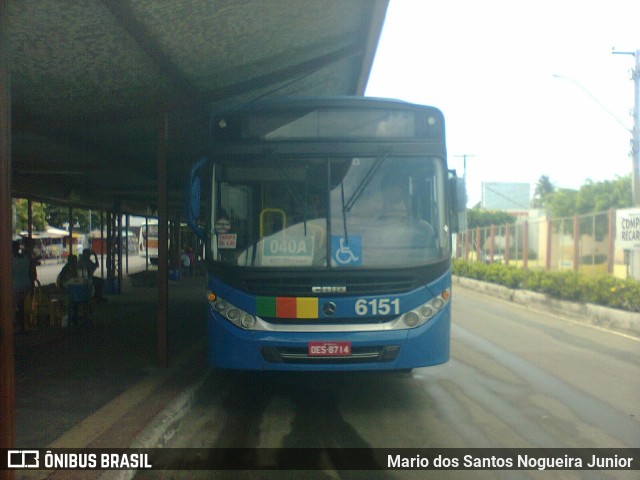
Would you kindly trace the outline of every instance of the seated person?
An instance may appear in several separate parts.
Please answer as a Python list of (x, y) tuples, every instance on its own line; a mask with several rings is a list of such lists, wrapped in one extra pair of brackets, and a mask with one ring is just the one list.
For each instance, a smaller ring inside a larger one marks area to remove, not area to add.
[(79, 278), (78, 259), (77, 255), (69, 255), (66, 263), (58, 275), (56, 282), (56, 284), (60, 289), (64, 289), (71, 281)]
[(378, 219), (386, 221), (393, 220), (417, 227), (425, 236), (429, 241), (435, 241), (435, 232), (432, 226), (425, 221), (414, 218), (409, 207), (409, 178), (397, 175), (386, 175), (381, 182), (381, 189), (383, 202), (382, 211)]
[(383, 202), (381, 214), (379, 216), (380, 219), (393, 219), (408, 220), (410, 216), (405, 190), (409, 187), (403, 183), (408, 179), (393, 175), (387, 175), (382, 178), (381, 184), (381, 190)]
[[(57, 277), (56, 284), (59, 288), (65, 291), (65, 302), (67, 310), (67, 314), (70, 321), (74, 326), (78, 326), (78, 304), (85, 302), (79, 300), (75, 297), (73, 288), (81, 287), (83, 282), (88, 282), (88, 276), (86, 270), (80, 268), (78, 264), (78, 257), (75, 255), (69, 255), (65, 265)], [(89, 295), (87, 293), (87, 300)]]
[[(99, 266), (98, 258), (96, 253), (87, 248), (85, 248), (78, 263), (79, 268), (85, 270), (92, 281), (94, 292), (94, 298), (98, 303), (102, 303), (104, 300), (102, 296), (104, 282), (103, 278), (93, 275)], [(95, 260), (91, 260), (93, 256)]]
[(365, 243), (376, 255), (384, 256), (385, 260), (379, 262), (390, 262), (390, 264), (402, 264), (406, 262), (423, 261), (433, 256), (436, 245), (436, 235), (432, 226), (424, 220), (415, 217), (410, 208), (410, 182), (409, 177), (393, 173), (383, 177), (380, 184), (382, 199), (382, 210), (377, 218), (384, 226), (379, 229), (374, 236), (370, 236)]

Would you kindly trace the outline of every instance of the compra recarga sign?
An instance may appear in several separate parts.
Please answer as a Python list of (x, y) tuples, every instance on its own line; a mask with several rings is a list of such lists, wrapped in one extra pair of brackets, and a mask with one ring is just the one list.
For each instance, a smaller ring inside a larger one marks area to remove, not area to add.
[(626, 250), (640, 249), (640, 208), (633, 208), (631, 209), (625, 209), (617, 210), (616, 215), (616, 248), (620, 248)]

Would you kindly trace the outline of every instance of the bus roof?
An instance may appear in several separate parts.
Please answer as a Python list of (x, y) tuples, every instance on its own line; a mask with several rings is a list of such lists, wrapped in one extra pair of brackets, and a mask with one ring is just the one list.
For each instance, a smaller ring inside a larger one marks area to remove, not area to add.
[(212, 126), (213, 138), (225, 142), (288, 141), (327, 140), (352, 141), (371, 140), (375, 141), (444, 140), (444, 118), (442, 112), (435, 107), (419, 105), (397, 100), (366, 97), (289, 97), (256, 101), (218, 114)]
[(440, 111), (437, 107), (412, 103), (402, 100), (378, 97), (348, 96), (304, 96), (300, 97), (285, 97), (261, 99), (230, 108), (219, 112), (215, 117), (222, 117), (230, 114), (249, 113), (254, 111), (267, 110), (272, 111), (316, 108), (321, 109), (326, 108), (337, 109), (342, 108), (346, 109), (353, 108), (368, 108), (401, 109), (438, 112)]

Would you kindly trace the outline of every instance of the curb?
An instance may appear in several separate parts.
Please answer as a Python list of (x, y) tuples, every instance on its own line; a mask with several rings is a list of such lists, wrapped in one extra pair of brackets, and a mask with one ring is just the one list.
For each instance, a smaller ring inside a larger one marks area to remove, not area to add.
[(584, 304), (556, 299), (544, 294), (526, 290), (512, 289), (499, 285), (454, 275), (452, 281), (456, 285), (483, 293), (536, 310), (562, 315), (569, 316), (574, 320), (580, 321), (601, 327), (624, 332), (631, 335), (640, 336), (640, 313), (624, 311), (588, 303)]
[[(198, 392), (213, 371), (212, 367), (207, 369), (195, 382), (190, 385), (177, 396), (134, 438), (129, 447), (133, 449), (162, 448), (171, 438), (177, 430), (182, 419), (190, 410), (194, 403)], [(106, 470), (97, 478), (100, 480), (131, 480), (136, 474), (138, 470)]]
[(136, 449), (153, 448), (161, 448), (172, 438), (177, 429), (182, 418), (188, 413), (195, 402), (197, 394), (212, 372), (213, 368), (208, 368), (201, 377), (182, 392), (162, 411), (158, 414), (150, 424), (148, 424), (132, 442), (130, 448)]
[[(166, 369), (158, 369), (143, 380), (108, 403), (50, 444), (45, 448), (110, 448), (114, 430), (118, 431), (123, 422), (140, 429), (124, 443), (120, 443), (127, 435), (118, 440), (120, 447), (136, 449), (161, 448), (167, 443), (176, 431), (181, 421), (194, 404), (198, 393), (213, 371), (212, 367), (205, 367), (200, 375), (189, 381), (194, 359), (205, 348), (203, 344), (188, 348), (176, 356), (172, 366)], [(102, 470), (71, 472), (63, 470), (41, 469), (34, 471), (24, 471), (15, 477), (21, 480), (72, 478), (112, 480), (131, 480), (136, 474), (138, 470)], [(159, 406), (157, 413), (137, 427), (133, 418), (140, 420), (140, 409), (152, 412), (157, 407), (146, 404), (150, 398), (158, 398), (156, 402)]]

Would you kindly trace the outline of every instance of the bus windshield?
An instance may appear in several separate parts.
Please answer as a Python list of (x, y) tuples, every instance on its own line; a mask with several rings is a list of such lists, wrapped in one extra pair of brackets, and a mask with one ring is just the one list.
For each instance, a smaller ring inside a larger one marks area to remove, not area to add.
[(231, 265), (266, 268), (397, 268), (426, 265), (448, 258), (450, 250), (445, 200), (447, 173), (443, 158), (421, 156), (399, 157), (372, 157), (350, 158), (309, 158), (281, 159), (249, 158), (217, 163), (214, 169), (210, 253), (215, 261)]

